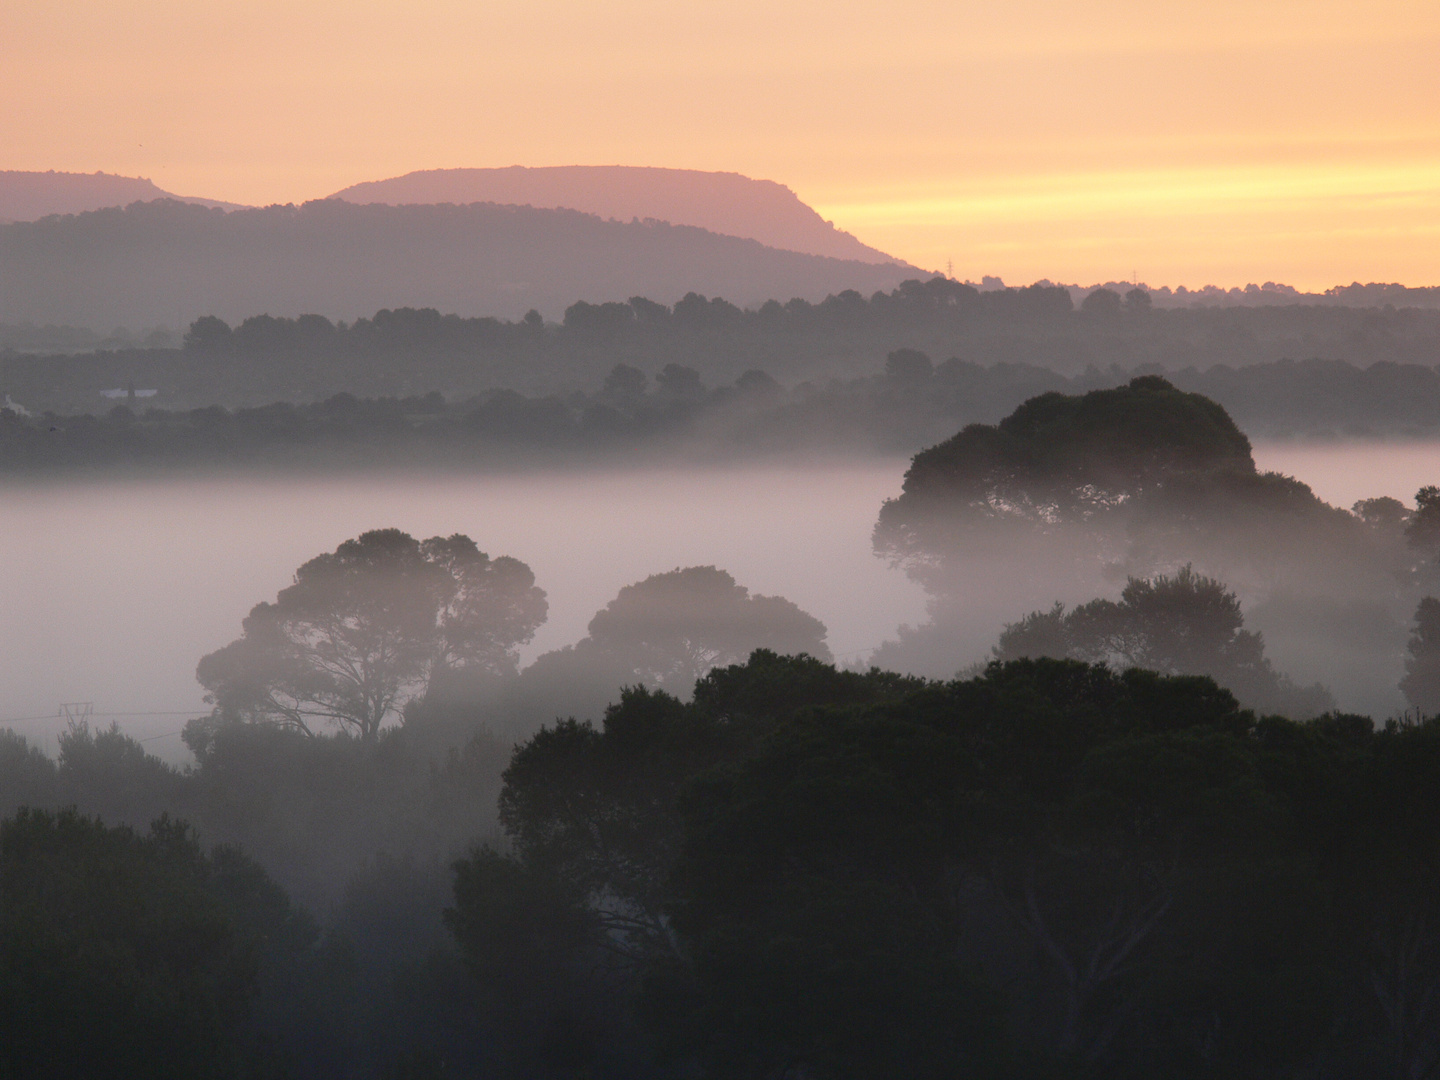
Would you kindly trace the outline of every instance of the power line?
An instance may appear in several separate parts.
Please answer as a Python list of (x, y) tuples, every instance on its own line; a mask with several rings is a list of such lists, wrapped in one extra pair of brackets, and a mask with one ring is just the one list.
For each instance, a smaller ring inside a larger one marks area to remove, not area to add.
[[(162, 716), (185, 716), (192, 717), (204, 715), (207, 710), (201, 709), (193, 710), (88, 712), (87, 718), (157, 717)], [(0, 724), (9, 724), (44, 720), (59, 721), (67, 718), (64, 712), (31, 716), (0, 719)]]

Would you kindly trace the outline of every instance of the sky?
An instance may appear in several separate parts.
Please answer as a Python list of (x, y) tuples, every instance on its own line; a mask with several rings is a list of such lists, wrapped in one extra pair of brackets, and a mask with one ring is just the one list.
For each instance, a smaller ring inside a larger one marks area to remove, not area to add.
[(317, 199), (351, 184), (430, 167), (621, 164), (733, 171), (786, 184), (840, 228), (929, 270), (952, 264), (959, 279), (999, 274), (1008, 282), (1142, 280), (1154, 285), (1235, 285), (1272, 280), (1311, 289), (1358, 280), (1440, 285), (1440, 4), (1432, 0), (1213, 0), (1193, 2), (971, 0), (655, 2), (651, 0), (346, 0), (5, 0), (0, 18), (0, 167), (145, 175), (170, 192), (255, 204)]

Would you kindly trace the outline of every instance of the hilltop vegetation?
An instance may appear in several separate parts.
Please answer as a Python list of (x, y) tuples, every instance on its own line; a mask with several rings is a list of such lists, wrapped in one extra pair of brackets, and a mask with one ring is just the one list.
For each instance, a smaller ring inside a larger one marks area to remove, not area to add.
[(176, 196), (163, 190), (147, 178), (134, 178), (98, 172), (91, 174), (55, 172), (0, 170), (0, 224), (19, 221), (34, 221), (46, 216), (84, 213), (104, 208), (125, 206), (133, 203), (169, 199), (201, 205), (234, 209), (237, 205), (214, 200)]
[(654, 221), (618, 222), (575, 211), (498, 205), (357, 205), (337, 200), (226, 211), (162, 200), (0, 227), (0, 321), (145, 328), (211, 312), (233, 322), (260, 311), (290, 317), (311, 312), (342, 320), (385, 307), (432, 306), (470, 316), (520, 317), (530, 308), (556, 314), (580, 295), (615, 301), (640, 293), (671, 304), (690, 290), (729, 296), (746, 305), (774, 295), (815, 300), (848, 289), (892, 289), (915, 269), (782, 251), (750, 240)]

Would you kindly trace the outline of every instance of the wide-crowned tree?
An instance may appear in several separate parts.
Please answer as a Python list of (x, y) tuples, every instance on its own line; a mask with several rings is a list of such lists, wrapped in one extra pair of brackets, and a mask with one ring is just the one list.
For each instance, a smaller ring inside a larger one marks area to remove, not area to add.
[[(980, 657), (1005, 619), (1061, 598), (1071, 602), (1095, 595), (1118, 577), (1146, 577), (1188, 563), (1227, 582), (1252, 604), (1275, 598), (1323, 606), (1369, 603), (1395, 592), (1396, 574), (1413, 561), (1390, 530), (1374, 527), (1360, 516), (1326, 504), (1298, 479), (1257, 469), (1246, 437), (1219, 403), (1152, 375), (1083, 395), (1045, 394), (1028, 400), (996, 425), (970, 425), (950, 439), (915, 456), (900, 494), (882, 507), (873, 536), (875, 552), (903, 569), (932, 595), (932, 626), (905, 632), (872, 661), (941, 675)], [(1288, 630), (1281, 619), (1267, 624), (1277, 646)], [(1293, 637), (1313, 637), (1319, 621), (1293, 627)], [(1338, 628), (1333, 648), (1355, 651)]]
[(1067, 611), (1058, 603), (1049, 611), (1034, 612), (1006, 627), (992, 653), (1000, 661), (1044, 657), (1108, 664), (1121, 668), (1142, 668), (1170, 675), (1208, 675), (1234, 693), (1246, 706), (1303, 719), (1334, 708), (1334, 700), (1322, 686), (1298, 687), (1271, 667), (1261, 634), (1245, 630), (1239, 598), (1220, 581), (1197, 573), (1188, 564), (1173, 575), (1158, 575), (1149, 579), (1130, 578), (1118, 602), (1100, 598)]
[(829, 661), (825, 625), (783, 597), (752, 594), (728, 573), (713, 566), (697, 566), (656, 574), (625, 588), (590, 620), (588, 640), (604, 652), (625, 657), (640, 681), (678, 693), (688, 693), (697, 679), (713, 668), (739, 662), (759, 647), (781, 653), (804, 653)]
[(875, 532), (876, 551), (907, 563), (930, 560), (952, 545), (977, 542), (977, 527), (1009, 524), (1042, 531), (1105, 523), (1142, 495), (1176, 477), (1194, 473), (1255, 475), (1249, 442), (1220, 405), (1199, 394), (1181, 392), (1158, 376), (1143, 376), (1122, 387), (1073, 396), (1053, 392), (1030, 399), (996, 425), (970, 424), (947, 441), (916, 454), (904, 480), (902, 494), (883, 506)]
[(725, 571), (712, 566), (696, 566), (656, 574), (625, 588), (590, 620), (587, 636), (572, 646), (544, 654), (522, 673), (510, 704), (521, 729), (565, 715), (595, 715), (616, 698), (620, 686), (643, 685), (686, 698), (698, 680), (712, 669), (739, 662), (757, 648), (830, 660), (824, 624), (784, 597), (753, 594)]
[(440, 673), (462, 671), (501, 674), (515, 671), (517, 646), (530, 640), (547, 615), (547, 601), (528, 566), (511, 557), (489, 558), (467, 536), (436, 537), (422, 542), (397, 529), (369, 531), (302, 565), (274, 603), (261, 603), (243, 620), (243, 637), (200, 660), (196, 674), (220, 717), (274, 722), (311, 734), (330, 724), (369, 741), (409, 701), (422, 695)]
[(1208, 565), (1249, 563), (1270, 577), (1279, 565), (1296, 566), (1308, 550), (1315, 560), (1364, 561), (1374, 544), (1355, 516), (1321, 502), (1305, 484), (1286, 476), (1257, 471), (1248, 440), (1220, 404), (1197, 393), (1181, 392), (1160, 376), (1142, 376), (1121, 387), (1074, 396), (1051, 392), (1028, 400), (997, 425), (971, 424), (947, 441), (916, 454), (904, 479), (901, 495), (884, 503), (874, 533), (875, 552), (905, 567), (930, 588), (944, 589), (944, 567), (958, 557), (1028, 552), (1043, 540), (1049, 558), (1064, 557), (1084, 565), (1103, 560), (1139, 567), (1193, 559)]

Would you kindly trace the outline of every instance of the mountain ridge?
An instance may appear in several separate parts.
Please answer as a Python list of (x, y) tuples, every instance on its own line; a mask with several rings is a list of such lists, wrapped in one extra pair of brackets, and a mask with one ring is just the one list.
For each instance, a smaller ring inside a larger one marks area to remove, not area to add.
[(0, 170), (0, 224), (35, 221), (48, 216), (76, 214), (160, 199), (171, 199), (185, 203), (228, 210), (240, 208), (239, 204), (197, 197), (175, 195), (161, 188), (148, 178), (123, 176), (99, 171), (92, 173), (76, 173), (49, 171)]
[(772, 180), (757, 180), (738, 173), (619, 165), (531, 167), (517, 165), (501, 168), (469, 168), (418, 170), (393, 178), (354, 184), (329, 196), (349, 202), (396, 205), (493, 203), (532, 206), (539, 209), (571, 209), (621, 221), (653, 219), (676, 225), (695, 226), (717, 234), (756, 240), (768, 247), (879, 265), (904, 261), (865, 244), (825, 219), (788, 187)]
[(913, 267), (835, 259), (766, 247), (756, 241), (663, 222), (618, 222), (575, 211), (485, 204), (388, 206), (331, 200), (223, 212), (170, 199), (0, 226), (0, 322), (93, 326), (181, 326), (210, 313), (234, 321), (264, 310), (278, 316), (313, 313), (346, 320), (383, 308), (432, 307), (468, 316), (518, 317), (533, 307), (554, 320), (580, 296), (601, 303), (642, 295), (670, 304), (693, 291), (744, 305), (793, 296), (815, 301), (852, 289), (868, 296), (916, 275)]

